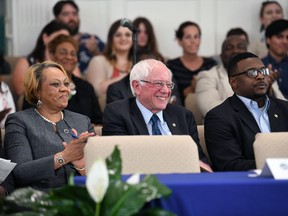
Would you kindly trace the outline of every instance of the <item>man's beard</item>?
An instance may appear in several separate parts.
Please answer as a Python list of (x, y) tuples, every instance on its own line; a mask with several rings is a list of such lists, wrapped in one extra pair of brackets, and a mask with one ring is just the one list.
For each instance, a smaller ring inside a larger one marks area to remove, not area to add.
[(73, 37), (75, 35), (78, 34), (79, 30), (79, 26), (78, 26), (75, 28), (74, 29), (70, 28), (70, 32)]
[(266, 96), (268, 93), (268, 88), (266, 92), (267, 93), (255, 93), (254, 95), (254, 99), (255, 99), (258, 100), (256, 99), (266, 98)]

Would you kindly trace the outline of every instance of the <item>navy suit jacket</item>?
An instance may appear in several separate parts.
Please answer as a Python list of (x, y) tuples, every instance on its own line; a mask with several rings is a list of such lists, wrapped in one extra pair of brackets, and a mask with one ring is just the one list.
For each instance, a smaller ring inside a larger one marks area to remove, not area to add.
[[(212, 162), (213, 168), (216, 171), (242, 171), (256, 168), (253, 146), (256, 134), (261, 132), (256, 121), (251, 113), (240, 99), (235, 94), (227, 99), (222, 103), (208, 112), (205, 117), (205, 138), (208, 152)], [(268, 110), (271, 132), (288, 131), (288, 102), (271, 97), (269, 97), (270, 101), (270, 106)]]
[[(141, 112), (136, 103), (136, 98), (130, 98), (128, 99), (120, 100), (106, 105), (103, 115), (103, 122), (102, 135), (149, 135), (147, 127)], [(180, 106), (168, 104), (165, 110), (163, 110), (163, 117), (167, 124), (170, 130), (173, 135), (190, 135), (198, 146), (199, 156), (200, 160), (207, 162), (206, 158), (199, 143), (197, 127), (193, 113)]]

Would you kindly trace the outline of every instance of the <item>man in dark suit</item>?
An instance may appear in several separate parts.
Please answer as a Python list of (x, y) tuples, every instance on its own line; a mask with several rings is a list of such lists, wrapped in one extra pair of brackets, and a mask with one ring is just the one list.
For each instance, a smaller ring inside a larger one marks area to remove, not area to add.
[[(169, 104), (171, 92), (175, 84), (172, 81), (172, 73), (162, 62), (152, 59), (147, 59), (139, 62), (134, 66), (130, 74), (130, 84), (132, 93), (137, 97), (117, 101), (106, 105), (103, 116), (103, 124), (102, 135), (150, 135), (191, 135), (191, 136), (198, 146), (200, 162), (202, 166), (204, 165), (209, 171), (210, 169), (209, 165), (202, 162), (207, 162), (206, 158), (199, 143), (197, 128), (193, 114), (189, 111), (177, 105)], [(153, 122), (155, 115), (157, 120)]]
[(253, 144), (256, 134), (263, 132), (267, 133), (271, 132), (288, 131), (288, 102), (266, 95), (269, 89), (269, 77), (270, 71), (257, 56), (251, 53), (246, 52), (237, 55), (229, 61), (228, 70), (229, 82), (235, 94), (227, 99), (221, 104), (209, 111), (205, 117), (205, 138), (208, 152), (212, 162), (214, 171), (243, 171), (256, 168), (253, 148)]

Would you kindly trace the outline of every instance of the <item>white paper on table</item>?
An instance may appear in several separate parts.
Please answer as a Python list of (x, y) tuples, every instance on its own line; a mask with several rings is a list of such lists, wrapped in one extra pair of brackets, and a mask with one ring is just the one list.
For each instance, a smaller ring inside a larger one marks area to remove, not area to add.
[(0, 158), (0, 183), (2, 183), (13, 169), (16, 165), (17, 164), (10, 161), (12, 160), (7, 160)]

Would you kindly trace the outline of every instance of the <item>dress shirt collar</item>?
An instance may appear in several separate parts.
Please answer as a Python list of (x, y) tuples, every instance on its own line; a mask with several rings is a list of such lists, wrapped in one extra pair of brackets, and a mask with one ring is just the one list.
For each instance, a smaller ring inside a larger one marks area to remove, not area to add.
[[(238, 98), (242, 101), (250, 112), (252, 112), (252, 109), (256, 109), (254, 108), (259, 106), (258, 105), (257, 102), (250, 99), (236, 94)], [(263, 108), (265, 109), (263, 109), (266, 113), (270, 105), (270, 101), (267, 95), (266, 96), (265, 104)], [(260, 107), (259, 109), (261, 109)]]
[[(151, 118), (153, 114), (152, 112), (142, 105), (140, 101), (136, 98), (136, 103), (141, 112), (146, 124), (148, 124), (149, 123)], [(161, 110), (160, 112), (156, 113), (154, 113), (158, 116), (161, 123), (162, 125), (164, 122), (163, 115), (163, 111)]]

